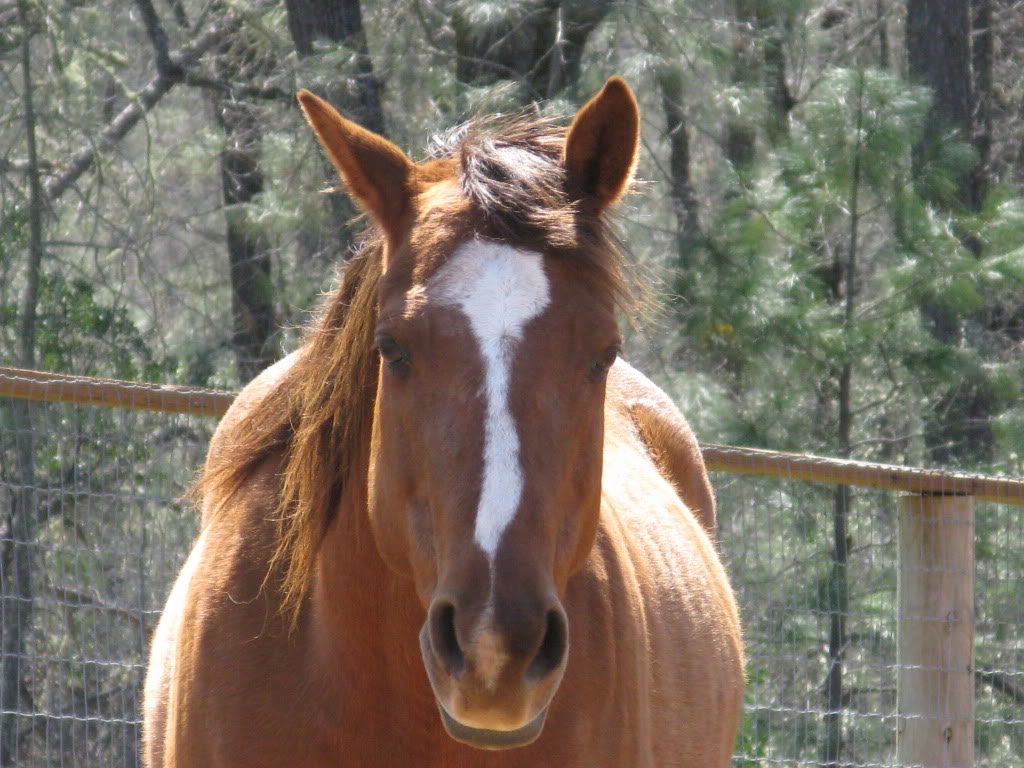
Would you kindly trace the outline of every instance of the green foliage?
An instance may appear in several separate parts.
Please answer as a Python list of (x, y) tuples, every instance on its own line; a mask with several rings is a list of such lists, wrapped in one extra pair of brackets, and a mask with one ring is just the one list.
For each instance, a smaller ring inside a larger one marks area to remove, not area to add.
[(743, 718), (737, 738), (736, 752), (744, 757), (734, 761), (735, 768), (757, 768), (770, 753), (771, 737), (770, 713), (764, 710), (753, 708), (756, 703), (753, 692), (768, 682), (769, 676), (764, 668), (754, 668), (748, 665), (746, 674), (748, 687), (745, 697), (745, 705)]
[[(69, 279), (53, 271), (41, 275), (36, 328), (37, 358), (42, 369), (60, 372), (71, 371), (84, 375), (104, 375), (130, 379), (160, 379), (163, 372), (154, 358), (144, 334), (140, 333), (125, 308), (104, 304), (96, 299), (96, 285), (82, 278)], [(0, 307), (0, 328), (11, 330), (17, 323), (20, 309), (16, 304), (8, 303)]]
[[(762, 159), (750, 179), (730, 178), (731, 194), (709, 230), (709, 246), (699, 265), (679, 276), (675, 291), (686, 300), (676, 304), (687, 348), (733, 380), (728, 390), (735, 407), (722, 440), (801, 450), (836, 452), (835, 375), (844, 364), (853, 366), (855, 385), (853, 408), (861, 414), (853, 440), (869, 440), (879, 430), (920, 435), (922, 425), (903, 404), (908, 396), (925, 404), (922, 415), (942, 396), (943, 387), (970, 370), (987, 381), (1003, 408), (1020, 406), (1020, 389), (1009, 386), (1016, 361), (981, 354), (977, 344), (955, 349), (935, 337), (920, 306), (936, 301), (962, 325), (990, 305), (994, 297), (1020, 291), (1021, 251), (1013, 233), (1021, 231), (1019, 199), (997, 192), (980, 214), (970, 217), (939, 209), (911, 188), (910, 150), (920, 138), (931, 101), (926, 90), (908, 85), (892, 74), (870, 69), (827, 70), (792, 115), (788, 141)], [(954, 185), (972, 154), (948, 140), (939, 156), (931, 160), (928, 173), (933, 182)], [(899, 445), (898, 461), (927, 462), (926, 444), (910, 436)], [(853, 315), (847, 320), (846, 278), (854, 234), (856, 242)], [(860, 452), (863, 457), (893, 460), (893, 442)], [(979, 259), (966, 244), (965, 232), (987, 245)], [(808, 413), (817, 427), (807, 435)]]
[(97, 301), (95, 285), (81, 278), (69, 280), (62, 275), (51, 272), (42, 277), (41, 283), (37, 339), (40, 363), (48, 370), (62, 371), (71, 370), (87, 375), (106, 373), (121, 378), (150, 378), (159, 376), (159, 371), (143, 336), (136, 327), (125, 308), (103, 304)]

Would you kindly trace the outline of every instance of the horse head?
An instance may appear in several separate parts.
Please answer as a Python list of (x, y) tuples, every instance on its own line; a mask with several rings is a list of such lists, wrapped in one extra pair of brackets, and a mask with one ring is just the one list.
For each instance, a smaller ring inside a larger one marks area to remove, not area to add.
[(390, 568), (411, 578), (425, 614), (419, 640), (423, 662), (446, 728), (455, 739), (483, 748), (517, 747), (536, 739), (567, 664), (571, 632), (562, 603), (570, 576), (583, 565), (594, 543), (601, 503), (605, 378), (621, 344), (614, 311), (623, 292), (619, 261), (604, 228), (603, 215), (627, 188), (637, 154), (639, 117), (635, 98), (622, 80), (614, 77), (576, 116), (567, 133), (543, 121), (522, 119), (504, 133), (456, 135), (457, 152), (416, 164), (391, 143), (342, 117), (324, 101), (303, 90), (298, 97), (306, 117), (348, 189), (382, 233), (385, 242), (376, 321), (376, 344), (380, 359), (369, 459), (368, 512), (377, 548)]

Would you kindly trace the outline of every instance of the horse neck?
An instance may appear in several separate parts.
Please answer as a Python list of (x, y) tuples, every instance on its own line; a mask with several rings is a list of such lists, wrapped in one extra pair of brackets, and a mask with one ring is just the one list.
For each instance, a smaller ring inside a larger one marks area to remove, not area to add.
[[(306, 640), (299, 662), (305, 669), (311, 694), (317, 697), (317, 709), (326, 732), (341, 755), (350, 752), (359, 740), (387, 741), (392, 751), (400, 750), (396, 745), (412, 739), (409, 750), (421, 749), (437, 735), (437, 710), (419, 651), (418, 633), (424, 617), (410, 581), (401, 578), (386, 566), (376, 547), (368, 518), (364, 482), (358, 492), (345, 492), (338, 517), (328, 530), (322, 543), (303, 633)], [(398, 734), (393, 733), (395, 723), (401, 723)]]
[(326, 533), (321, 546), (312, 594), (314, 624), (329, 653), (343, 653), (353, 659), (366, 659), (384, 654), (389, 663), (406, 662), (421, 667), (417, 637), (425, 613), (416, 596), (412, 581), (397, 574), (386, 565), (377, 548), (367, 513), (366, 474), (360, 471), (360, 482), (348, 482), (336, 518)]

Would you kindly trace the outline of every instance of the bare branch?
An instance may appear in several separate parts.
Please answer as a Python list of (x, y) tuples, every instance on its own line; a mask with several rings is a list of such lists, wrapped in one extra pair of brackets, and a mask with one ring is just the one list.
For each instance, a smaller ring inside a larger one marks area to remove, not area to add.
[(990, 686), (994, 692), (1001, 693), (1015, 703), (1020, 705), (1024, 705), (1024, 686), (1014, 682), (1009, 675), (996, 671), (976, 671), (975, 676), (976, 682)]
[(235, 98), (246, 98), (270, 101), (283, 101), (289, 106), (295, 106), (294, 93), (290, 90), (269, 86), (260, 86), (245, 84), (209, 77), (204, 75), (187, 72), (184, 76), (184, 82), (188, 85), (230, 95)]
[[(134, 101), (124, 108), (95, 139), (76, 153), (61, 172), (47, 180), (45, 187), (46, 198), (50, 201), (56, 200), (92, 166), (100, 155), (123, 139), (148, 112), (167, 94), (180, 79), (160, 73), (139, 92)], [(197, 39), (183, 47), (180, 52), (169, 57), (172, 69), (182, 71), (195, 64), (209, 51), (239, 29), (243, 20), (237, 16), (229, 16)]]
[[(32, 37), (46, 30), (45, 15), (38, 8), (29, 10), (35, 11), (32, 15), (23, 20), (19, 20), (18, 2), (0, 3), (0, 54), (11, 52), (22, 44), (24, 36)], [(66, 9), (73, 9), (90, 4), (94, 0), (65, 0)]]
[(163, 76), (176, 80), (182, 77), (183, 71), (177, 63), (172, 60), (169, 53), (167, 36), (162, 23), (153, 5), (151, 0), (135, 0), (135, 4), (139, 8), (145, 28), (155, 50), (157, 70)]
[(168, 4), (171, 8), (176, 22), (179, 27), (183, 29), (187, 29), (189, 25), (189, 21), (185, 9), (181, 0), (167, 0)]
[(49, 587), (48, 592), (68, 607), (94, 607), (109, 613), (120, 616), (140, 626), (144, 626), (144, 618), (141, 611), (124, 608), (103, 600), (98, 596), (70, 586), (58, 586)]

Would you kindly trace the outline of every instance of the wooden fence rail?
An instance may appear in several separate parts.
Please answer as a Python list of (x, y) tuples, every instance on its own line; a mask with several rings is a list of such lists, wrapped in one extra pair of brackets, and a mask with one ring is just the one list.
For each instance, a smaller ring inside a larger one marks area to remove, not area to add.
[[(923, 494), (969, 495), (979, 500), (1024, 506), (1024, 479), (923, 469), (722, 445), (706, 444), (701, 447), (709, 470), (800, 480), (830, 484), (842, 484)], [(0, 367), (0, 396), (33, 400), (136, 409), (214, 417), (220, 417), (227, 409), (237, 393), (230, 391), (95, 378)]]
[(5, 367), (0, 367), (0, 396), (30, 400), (122, 408), (215, 417), (224, 415), (237, 393), (229, 391), (87, 377)]

